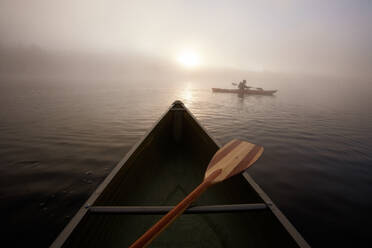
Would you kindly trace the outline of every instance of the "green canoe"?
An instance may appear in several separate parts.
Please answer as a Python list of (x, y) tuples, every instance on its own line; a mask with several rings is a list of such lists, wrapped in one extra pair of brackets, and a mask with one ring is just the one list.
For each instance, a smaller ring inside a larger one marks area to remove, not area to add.
[[(141, 140), (118, 164), (86, 202), (50, 247), (127, 247), (157, 221), (162, 215), (181, 200), (201, 182), (210, 159), (217, 150), (219, 146), (181, 102), (177, 100)], [(180, 217), (152, 242), (151, 247), (310, 247), (307, 243), (251, 177), (245, 172), (209, 189)]]

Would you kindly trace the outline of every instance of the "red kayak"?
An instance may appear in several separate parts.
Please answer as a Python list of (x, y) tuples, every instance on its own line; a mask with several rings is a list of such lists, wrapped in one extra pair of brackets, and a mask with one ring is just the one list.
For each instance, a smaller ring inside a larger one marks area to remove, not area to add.
[[(278, 91), (276, 90), (271, 90), (255, 89), (257, 90), (249, 89), (245, 89), (244, 92), (244, 94), (248, 94), (263, 95), (272, 95)], [(212, 91), (216, 93), (232, 93), (239, 94), (241, 91), (238, 89), (226, 89), (216, 88), (212, 88)]]

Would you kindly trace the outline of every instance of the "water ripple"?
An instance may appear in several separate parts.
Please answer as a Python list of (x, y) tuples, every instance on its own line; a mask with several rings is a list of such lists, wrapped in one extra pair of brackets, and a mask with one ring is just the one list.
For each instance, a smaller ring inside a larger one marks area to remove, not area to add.
[[(40, 88), (36, 85), (24, 85), (23, 91), (7, 91), (3, 84), (0, 100), (0, 158), (0, 196), (3, 221), (8, 224), (10, 233), (21, 233), (24, 240), (38, 240), (41, 246), (47, 246), (89, 195), (117, 163), (153, 124), (175, 99), (180, 99), (215, 138), (223, 144), (234, 138), (245, 139), (265, 146), (264, 156), (249, 171), (255, 179), (274, 200), (310, 243), (320, 247), (325, 244), (334, 245), (334, 240), (347, 243), (346, 233), (363, 241), (368, 240), (369, 233), (361, 228), (362, 224), (372, 222), (369, 211), (372, 205), (369, 195), (372, 191), (372, 129), (372, 114), (353, 102), (360, 100), (360, 95), (339, 92), (340, 96), (354, 97), (354, 101), (347, 105), (337, 98), (331, 99), (327, 95), (317, 94), (316, 101), (310, 96), (316, 92), (300, 95), (298, 89), (281, 89), (275, 97), (251, 96), (240, 98), (233, 94), (213, 94), (210, 89), (174, 88), (131, 88), (123, 86), (104, 87), (97, 85), (91, 87), (65, 86), (54, 87), (43, 84)], [(15, 245), (23, 240), (9, 235)], [(42, 239), (38, 233), (45, 233)]]

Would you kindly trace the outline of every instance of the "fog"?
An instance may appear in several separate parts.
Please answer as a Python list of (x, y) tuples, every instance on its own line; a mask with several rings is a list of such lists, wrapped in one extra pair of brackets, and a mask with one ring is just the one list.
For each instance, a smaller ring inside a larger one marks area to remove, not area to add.
[[(139, 149), (129, 161), (140, 160), (138, 167), (123, 176), (122, 186), (129, 182), (143, 184), (134, 199), (135, 190), (127, 197), (115, 189), (115, 196), (104, 202), (160, 203), (171, 205), (189, 189), (199, 172), (196, 166), (181, 167), (200, 158), (189, 158), (188, 135), (204, 137), (201, 153), (214, 146), (186, 113), (183, 117), (171, 111), (162, 122), (156, 121), (176, 99), (182, 101), (212, 137), (222, 145), (233, 139), (242, 139), (265, 147), (264, 157), (248, 172), (313, 247), (370, 247), (372, 235), (367, 227), (372, 223), (372, 198), (368, 197), (372, 191), (372, 46), (372, 0), (97, 0), (0, 0), (0, 218), (5, 228), (1, 235), (3, 247), (48, 247), (95, 189), (121, 160), (155, 123), (159, 124), (144, 145), (149, 152)], [(230, 219), (197, 218), (179, 228), (190, 236), (188, 230), (194, 229), (196, 246), (215, 244), (226, 247), (245, 231), (238, 226), (246, 220), (254, 220), (260, 231), (268, 227), (268, 235), (258, 234), (264, 246), (280, 224), (271, 225), (266, 213), (262, 224), (257, 216), (244, 215)], [(156, 149), (157, 144), (169, 143), (156, 141), (157, 134), (171, 118), (181, 124), (184, 141), (177, 146)], [(278, 91), (273, 95), (246, 94), (216, 94), (211, 88), (228, 88), (244, 79), (248, 86)], [(86, 230), (104, 242), (110, 239), (121, 242), (121, 230), (111, 230), (111, 218), (102, 217), (102, 222), (110, 231)], [(140, 173), (142, 161), (136, 154), (149, 154), (149, 170)], [(156, 200), (150, 189), (158, 187), (164, 196)], [(287, 240), (285, 230), (280, 229), (274, 240)], [(121, 223), (135, 223), (132, 218), (114, 220), (116, 226)], [(235, 236), (222, 226), (226, 223), (238, 231)], [(235, 196), (230, 196), (220, 203), (233, 203)], [(243, 185), (242, 179), (226, 185)], [(156, 160), (152, 151), (163, 151)], [(125, 233), (129, 240), (136, 230)], [(146, 220), (141, 217), (138, 222), (144, 227)], [(243, 199), (239, 202), (250, 202), (255, 199)], [(163, 239), (157, 245), (169, 244)], [(185, 246), (193, 246), (189, 239)], [(160, 184), (169, 178), (164, 187)], [(110, 189), (116, 186), (115, 178)], [(172, 232), (177, 233), (177, 224)]]
[[(273, 79), (279, 75), (304, 75), (372, 80), (372, 3), (368, 1), (161, 1), (133, 1), (101, 0), (91, 1), (1, 0), (0, 5), (0, 77), (90, 79), (120, 80), (129, 79), (156, 79), (160, 81), (164, 79), (179, 79), (192, 80), (196, 79), (225, 81), (236, 80), (242, 77), (253, 78), (269, 78)], [(177, 55), (185, 49), (192, 50), (200, 56), (201, 64), (196, 68), (190, 69), (184, 67), (177, 62)]]

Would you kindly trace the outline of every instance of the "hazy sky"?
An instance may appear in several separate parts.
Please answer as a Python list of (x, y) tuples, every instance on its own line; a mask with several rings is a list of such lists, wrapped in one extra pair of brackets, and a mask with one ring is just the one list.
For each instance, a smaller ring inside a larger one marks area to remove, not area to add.
[(160, 1), (86, 0), (0, 0), (0, 42), (8, 44), (34, 44), (46, 49), (71, 50), (88, 50), (110, 52), (125, 52), (129, 51), (163, 57), (174, 61), (183, 50), (193, 50), (200, 58), (203, 66), (235, 67), (240, 69), (327, 74), (353, 74), (372, 78), (372, 1), (298, 1), (294, 0), (270, 1), (202, 1), (180, 1), (174, 0)]

